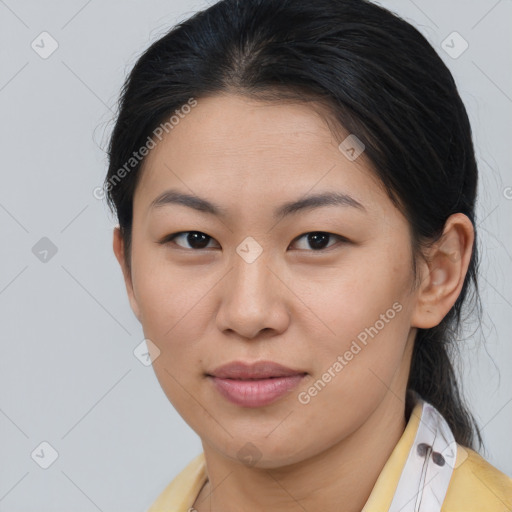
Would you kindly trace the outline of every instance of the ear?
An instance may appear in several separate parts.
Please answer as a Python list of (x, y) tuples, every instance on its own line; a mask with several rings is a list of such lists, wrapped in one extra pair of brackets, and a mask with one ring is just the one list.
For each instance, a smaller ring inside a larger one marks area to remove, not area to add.
[(140, 310), (134, 293), (131, 272), (128, 267), (125, 255), (125, 248), (119, 225), (114, 228), (113, 239), (113, 249), (116, 257), (121, 267), (128, 296), (131, 308), (138, 320), (141, 321), (140, 316)]
[(421, 263), (421, 272), (422, 280), (417, 292), (417, 299), (411, 321), (411, 327), (415, 327), (427, 329), (438, 325), (450, 310), (456, 301), (462, 288), (471, 258), (475, 236), (473, 224), (467, 216), (461, 213), (457, 213), (452, 215), (447, 219), (442, 236), (428, 251)]

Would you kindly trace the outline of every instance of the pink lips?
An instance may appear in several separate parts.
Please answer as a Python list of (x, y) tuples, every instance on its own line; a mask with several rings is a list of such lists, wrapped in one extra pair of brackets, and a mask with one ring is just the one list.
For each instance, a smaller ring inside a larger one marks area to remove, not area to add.
[(244, 407), (259, 407), (272, 403), (298, 385), (307, 372), (291, 369), (270, 361), (259, 361), (252, 364), (246, 364), (242, 362), (233, 362), (219, 367), (207, 375), (213, 382), (219, 392), (231, 402)]

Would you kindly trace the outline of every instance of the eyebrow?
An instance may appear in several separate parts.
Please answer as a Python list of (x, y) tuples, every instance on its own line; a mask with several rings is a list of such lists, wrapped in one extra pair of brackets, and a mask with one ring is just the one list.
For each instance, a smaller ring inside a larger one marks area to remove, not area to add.
[[(273, 216), (275, 220), (280, 220), (285, 217), (304, 210), (310, 210), (327, 206), (340, 206), (351, 207), (366, 211), (365, 207), (359, 202), (348, 194), (337, 192), (326, 192), (318, 194), (310, 195), (297, 200), (284, 203), (275, 210)], [(168, 205), (176, 204), (185, 206), (196, 210), (202, 212), (221, 217), (228, 217), (228, 210), (210, 201), (200, 197), (175, 190), (167, 190), (155, 198), (150, 204), (148, 209), (151, 210)]]

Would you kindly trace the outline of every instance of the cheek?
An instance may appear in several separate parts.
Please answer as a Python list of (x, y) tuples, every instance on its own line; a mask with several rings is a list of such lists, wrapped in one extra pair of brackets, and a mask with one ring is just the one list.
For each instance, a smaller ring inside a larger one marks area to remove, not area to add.
[(338, 356), (343, 356), (344, 361), (343, 378), (336, 381), (350, 382), (350, 395), (360, 385), (364, 390), (370, 379), (378, 383), (378, 376), (388, 382), (401, 362), (410, 328), (409, 293), (412, 278), (412, 270), (407, 250), (384, 249), (378, 251), (358, 252), (358, 257), (344, 263), (344, 268), (333, 269), (329, 276), (320, 283), (314, 280), (309, 281), (309, 286), (303, 283), (302, 295), (305, 303), (312, 304), (316, 317), (311, 317), (316, 329), (314, 349), (316, 357), (315, 372), (321, 375), (336, 362)]
[(153, 362), (154, 371), (164, 391), (177, 410), (189, 411), (191, 392), (194, 396), (198, 391), (197, 387), (201, 381), (205, 347), (201, 343), (210, 326), (215, 313), (212, 298), (219, 276), (206, 269), (200, 270), (191, 266), (179, 268), (160, 256), (140, 251), (137, 270), (134, 276), (134, 285), (141, 314), (141, 321), (145, 337), (152, 341), (158, 349), (158, 356)]
[(162, 389), (179, 414), (186, 418), (194, 425), (206, 421), (203, 410), (190, 398), (199, 394), (201, 379), (201, 361), (204, 356), (201, 351), (200, 340), (204, 338), (204, 333), (213, 312), (209, 310), (208, 292), (215, 284), (211, 278), (203, 280), (194, 275), (191, 269), (177, 269), (164, 259), (140, 252), (134, 284), (141, 313), (141, 321), (145, 337), (152, 341), (158, 349), (158, 357), (152, 362), (153, 369)]
[(160, 247), (154, 248), (147, 241), (138, 245), (133, 252), (133, 283), (135, 296), (141, 312), (141, 322), (148, 337), (154, 337), (157, 345), (165, 345), (172, 341), (174, 335), (181, 323), (189, 321), (188, 317), (196, 308), (208, 284), (194, 276), (191, 268), (179, 268), (171, 263), (166, 255), (165, 248)]
[[(303, 406), (303, 412), (312, 418), (329, 409), (329, 417), (325, 417), (323, 435), (333, 441), (341, 435), (347, 435), (363, 422), (384, 398), (387, 392), (395, 386), (394, 381), (404, 364), (404, 355), (410, 327), (407, 294), (408, 281), (403, 272), (396, 272), (388, 264), (379, 269), (368, 265), (363, 273), (353, 271), (332, 281), (322, 288), (321, 298), (317, 301), (318, 314), (329, 329), (317, 322), (320, 330), (310, 341), (312, 376), (299, 391), (305, 393), (299, 398), (310, 403)], [(382, 271), (385, 266), (387, 273)]]
[(393, 305), (398, 302), (404, 307), (408, 297), (412, 278), (412, 271), (406, 257), (400, 258), (380, 250), (376, 258), (377, 250), (366, 253), (360, 252), (354, 254), (354, 258), (349, 259), (327, 272), (324, 268), (318, 280), (313, 275), (295, 281), (297, 293), (311, 308), (323, 325), (318, 325), (326, 334), (331, 330), (336, 337), (346, 338), (355, 336), (376, 323), (384, 315), (393, 319), (399, 316)]

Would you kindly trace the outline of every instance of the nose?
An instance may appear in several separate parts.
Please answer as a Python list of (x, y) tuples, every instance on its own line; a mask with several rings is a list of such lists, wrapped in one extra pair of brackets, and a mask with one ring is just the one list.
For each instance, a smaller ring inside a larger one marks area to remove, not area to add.
[(235, 254), (234, 266), (223, 281), (221, 302), (217, 315), (217, 327), (223, 332), (231, 331), (246, 339), (254, 339), (263, 331), (272, 331), (275, 335), (284, 332), (289, 324), (290, 318), (287, 302), (290, 298), (290, 293), (284, 283), (284, 279), (273, 269), (269, 266), (267, 260), (262, 256), (250, 263)]

